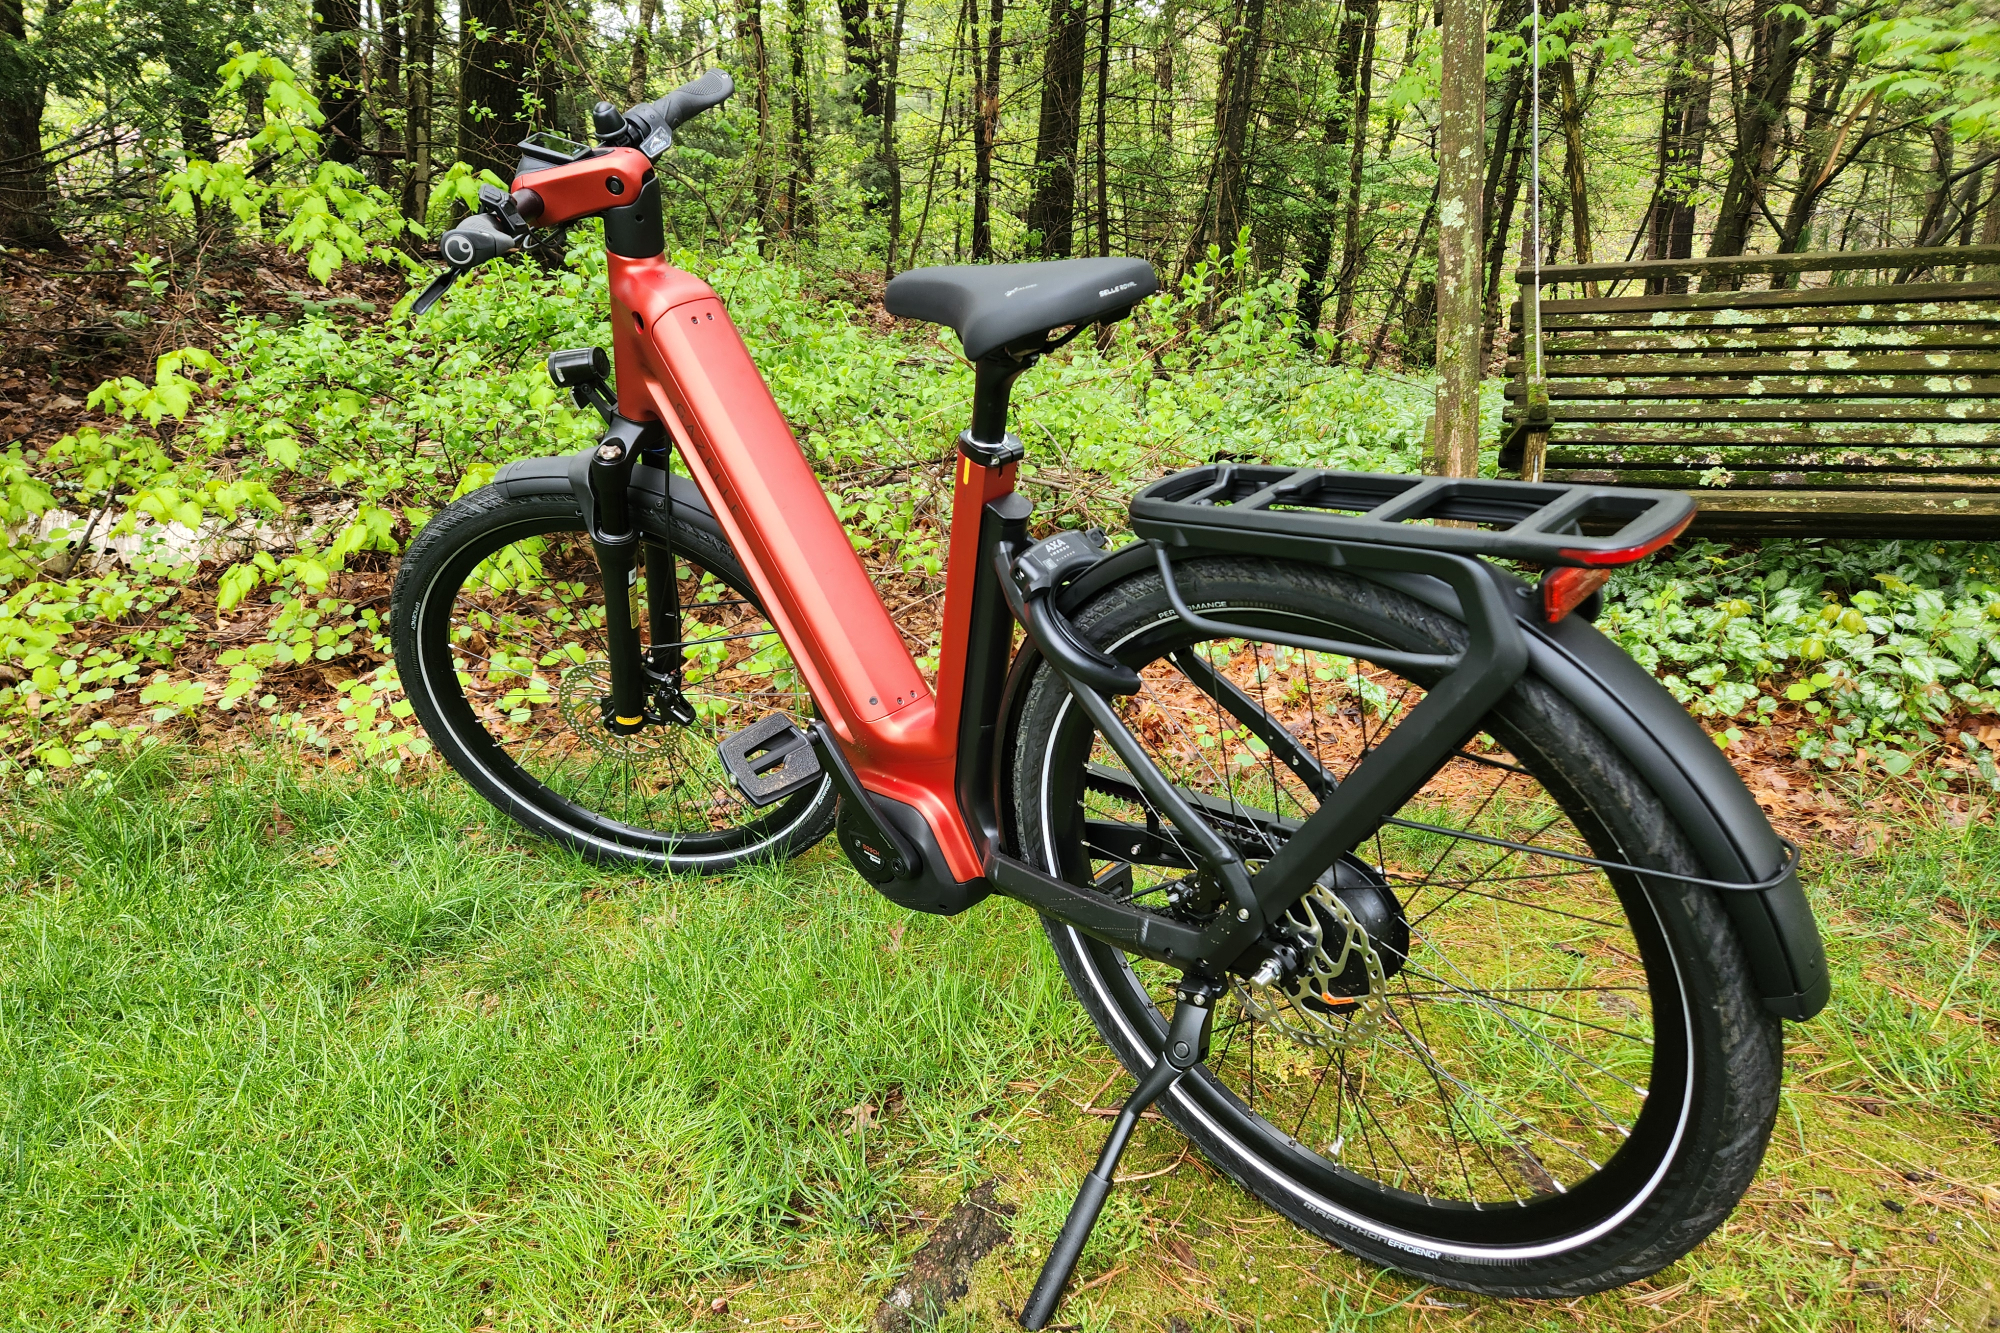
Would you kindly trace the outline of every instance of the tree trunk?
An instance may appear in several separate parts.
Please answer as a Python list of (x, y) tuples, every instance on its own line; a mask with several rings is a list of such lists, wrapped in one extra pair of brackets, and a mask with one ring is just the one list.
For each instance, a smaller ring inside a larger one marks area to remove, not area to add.
[(645, 101), (650, 73), (650, 54), (658, 0), (639, 0), (627, 74), (627, 104), (635, 104)]
[(404, 47), (404, 19), (401, 0), (380, 0), (380, 33), (377, 63), (368, 100), (380, 154), (374, 159), (376, 183), (387, 190), (393, 190), (398, 180), (398, 161), (407, 155), (401, 124)]
[(322, 155), (328, 161), (351, 164), (361, 160), (364, 67), (360, 45), (360, 15), (357, 0), (314, 0), (311, 21), (314, 90), (324, 117)]
[[(1751, 60), (1740, 103), (1735, 109), (1735, 143), (1730, 154), (1730, 168), (1708, 253), (1712, 256), (1741, 255), (1758, 218), (1780, 144), (1799, 57), (1794, 44), (1803, 31), (1805, 20), (1795, 6), (1782, 0), (1755, 0), (1752, 13)], [(1703, 283), (1704, 290), (1733, 289), (1741, 284), (1738, 278), (1711, 277)]]
[[(1568, 51), (1575, 43), (1576, 31), (1567, 36), (1565, 54), (1550, 67), (1558, 87), (1565, 146), (1565, 178), (1573, 239), (1574, 263), (1585, 264), (1593, 262), (1593, 245), (1585, 151), (1583, 139), (1583, 98), (1578, 94), (1573, 60)], [(1570, 0), (1557, 0), (1551, 7), (1552, 15), (1570, 12)], [(1585, 283), (1586, 295), (1593, 300), (1599, 295), (1597, 282)], [(1556, 239), (1550, 238), (1549, 245), (1553, 247)]]
[(1376, 39), (1378, 0), (1366, 0), (1366, 35), (1356, 89), (1350, 145), (1342, 255), (1334, 329), (1333, 359), (1338, 363), (1353, 314), (1357, 281), (1363, 259), (1360, 231), (1362, 206), (1361, 191), (1366, 154)]
[(846, 68), (854, 84), (852, 95), (859, 114), (855, 138), (868, 148), (856, 174), (864, 211), (871, 214), (880, 210), (887, 196), (886, 166), (878, 151), (883, 104), (882, 55), (877, 29), (881, 26), (881, 15), (870, 15), (870, 0), (837, 0)]
[[(1097, 76), (1096, 137), (1096, 161), (1098, 254), (1101, 258), (1110, 256), (1108, 190), (1108, 92), (1112, 27), (1112, 0), (1101, 0)], [(1109, 334), (1111, 325), (1103, 325), (1100, 333)]]
[(867, 0), (837, 0), (842, 32), (844, 57), (849, 73), (855, 77), (855, 96), (861, 115), (872, 127), (882, 114), (881, 56)]
[[(993, 162), (999, 112), (1000, 68), (1005, 0), (991, 0), (986, 35), (986, 57), (983, 75), (977, 82), (975, 133), (976, 145), (974, 204), (970, 258), (975, 263), (991, 260), (994, 254), (991, 213)], [(972, 58), (976, 71), (980, 64), (976, 44)]]
[[(1421, 32), (1427, 26), (1433, 26), (1436, 15), (1433, 9), (1430, 23), (1426, 21), (1424, 4), (1412, 0), (1410, 25), (1406, 33), (1404, 50), (1398, 69), (1399, 76), (1410, 68), (1413, 62)], [(1392, 104), (1377, 154), (1378, 158), (1386, 160), (1389, 156), (1401, 123), (1401, 116)]]
[[(1678, 19), (1675, 59), (1663, 92), (1655, 192), (1649, 219), (1647, 259), (1691, 258), (1696, 196), (1699, 191), (1710, 116), (1716, 31), (1704, 14), (1684, 9)], [(1685, 276), (1648, 280), (1648, 293), (1685, 292), (1689, 283)]]
[[(1176, 49), (1178, 38), (1179, 0), (1163, 0), (1159, 13), (1153, 75), (1155, 94), (1151, 108), (1153, 129), (1157, 142), (1157, 161), (1172, 164), (1175, 154), (1176, 108)], [(1147, 251), (1150, 255), (1163, 257), (1170, 253), (1174, 243), (1176, 199), (1170, 184), (1160, 175), (1147, 183), (1146, 196), (1155, 203), (1144, 232)]]
[[(1531, 116), (1526, 106), (1516, 106), (1511, 142), (1503, 143), (1497, 136), (1494, 145), (1497, 157), (1503, 161), (1494, 213), (1484, 220), (1490, 233), (1487, 239), (1487, 268), (1483, 301), (1481, 356), (1484, 362), (1490, 363), (1503, 314), (1500, 298), (1508, 253), (1508, 242), (1519, 193), (1522, 171), (1531, 137)], [(1531, 73), (1523, 82), (1524, 87), (1532, 85)]]
[(404, 179), (402, 210), (405, 217), (420, 224), (427, 213), (430, 183), (433, 166), (433, 98), (435, 53), (437, 30), (437, 0), (409, 0), (409, 43), (404, 114), (405, 133), (408, 141), (409, 167)]
[[(1995, 183), (1985, 205), (1985, 212), (1980, 234), (1980, 245), (2000, 245), (2000, 169), (1994, 172)], [(2000, 265), (1989, 265), (1975, 269), (1972, 276), (1977, 280), (1992, 280), (2000, 277)]]
[(902, 230), (902, 181), (900, 157), (896, 133), (899, 106), (898, 85), (900, 62), (908, 0), (896, 0), (888, 50), (886, 54), (883, 88), (883, 109), (879, 155), (885, 172), (887, 227), (885, 282), (895, 277)]
[(788, 86), (790, 142), (786, 219), (788, 236), (797, 241), (809, 241), (815, 230), (816, 218), (812, 196), (815, 170), (808, 41), (811, 21), (807, 0), (788, 0), (786, 35), (790, 63)]
[(1447, 476), (1474, 476), (1478, 467), (1481, 328), (1481, 255), (1485, 133), (1485, 14), (1482, 0), (1440, 0), (1442, 61), (1439, 115), (1439, 242), (1437, 292), (1437, 370), (1439, 378), (1426, 471)]
[(1322, 143), (1309, 238), (1306, 243), (1297, 303), (1298, 338), (1303, 346), (1313, 347), (1327, 293), (1327, 279), (1332, 263), (1334, 235), (1339, 218), (1340, 176), (1328, 174), (1326, 158), (1345, 145), (1350, 164), (1356, 156), (1350, 144), (1357, 139), (1356, 122), (1360, 124), (1359, 134), (1365, 135), (1366, 119), (1360, 112), (1355, 91), (1363, 52), (1373, 31), (1374, 0), (1344, 5), (1333, 69), (1332, 107), (1324, 121)]
[(1183, 266), (1189, 270), (1202, 259), (1212, 242), (1227, 256), (1248, 217), (1246, 157), (1250, 122), (1259, 70), (1265, 0), (1238, 0), (1226, 40), (1217, 92), (1217, 134), (1209, 189), (1204, 192), (1204, 210), (1192, 233)]
[(1925, 210), (1911, 243), (1919, 248), (1942, 243), (1941, 233), (1950, 226), (1946, 211), (1951, 201), (1951, 186), (1954, 180), (1955, 138), (1948, 123), (1940, 121), (1928, 126), (1932, 150), (1930, 163), (1931, 183), (1925, 194)]
[(535, 70), (533, 43), (525, 39), (522, 10), (515, 0), (461, 0), (461, 58), (458, 157), (476, 170), (489, 170), (503, 181), (510, 180), (519, 156), (516, 146), (529, 130), (525, 114), (525, 89)]
[[(1810, 249), (1811, 225), (1824, 191), (1838, 175), (1838, 168), (1827, 161), (1833, 147), (1828, 136), (1857, 56), (1851, 45), (1837, 58), (1834, 53), (1834, 32), (1829, 28), (1816, 43), (1800, 135), (1798, 184), (1789, 205), (1777, 249), (1779, 253), (1798, 253)], [(1796, 286), (1797, 275), (1785, 275), (1773, 285)]]
[[(1409, 282), (1430, 230), (1436, 219), (1439, 193), (1435, 181), (1433, 191), (1414, 239), (1409, 248), (1395, 288), (1385, 309), (1383, 320), (1377, 327), (1363, 370), (1372, 370), (1384, 347), (1391, 327), (1395, 325)], [(1414, 318), (1402, 321), (1403, 337), (1402, 346), (1406, 362), (1411, 348), (1420, 348), (1425, 341), (1422, 322)], [(1410, 307), (1414, 315), (1420, 303), (1431, 310), (1435, 304), (1435, 282), (1428, 284), (1428, 296), (1419, 294)]]
[(1067, 257), (1072, 253), (1083, 75), (1088, 25), (1088, 0), (1051, 0), (1034, 169), (1034, 185), (1025, 220), (1032, 242), (1039, 236), (1039, 253), (1046, 257)]
[(761, 0), (742, 0), (738, 26), (738, 42), (750, 67), (757, 125), (753, 159), (752, 193), (761, 254), (767, 250), (769, 237), (774, 230), (771, 121), (772, 93), (768, 47), (762, 19)]
[[(1489, 96), (1487, 124), (1491, 132), (1481, 202), (1483, 219), (1489, 228), (1497, 213), (1498, 201), (1509, 159), (1508, 151), (1516, 132), (1516, 119), (1526, 114), (1522, 107), (1527, 81), (1527, 65), (1525, 61), (1508, 72), (1496, 96)], [(1499, 12), (1499, 30), (1508, 31), (1517, 27), (1524, 11), (1517, 0), (1504, 0)]]
[(38, 61), (21, 49), (27, 38), (22, 0), (0, 0), (0, 39), (11, 47), (8, 76), (0, 81), (0, 238), (39, 247), (61, 243), (50, 213), (54, 198), (41, 133), (46, 100), (45, 75)]

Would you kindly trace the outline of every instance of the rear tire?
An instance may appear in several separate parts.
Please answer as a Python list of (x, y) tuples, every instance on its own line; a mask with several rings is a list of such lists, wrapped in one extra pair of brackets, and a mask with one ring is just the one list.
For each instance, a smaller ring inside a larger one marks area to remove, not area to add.
[[(1532, 676), (1521, 681), (1398, 816), (1434, 831), (1395, 825), (1354, 851), (1394, 894), (1407, 927), (1407, 963), (1369, 997), (1287, 1007), (1236, 977), (1217, 1011), (1211, 1056), (1160, 1103), (1164, 1112), (1223, 1172), (1306, 1230), (1370, 1260), (1450, 1287), (1502, 1296), (1566, 1297), (1636, 1281), (1686, 1254), (1727, 1217), (1756, 1172), (1775, 1116), (1781, 1069), (1781, 1023), (1762, 1009), (1741, 947), (1711, 889), (1602, 871), (1436, 833), (1442, 827), (1658, 869), (1700, 874), (1689, 840), (1640, 772), (1558, 692)], [(1302, 819), (1318, 806), (1306, 785), (1246, 738), (1197, 678), (1217, 669), (1279, 720), (1339, 778), (1424, 685), (1373, 668), (1242, 638), (1205, 642), (1174, 615), (1156, 572), (1109, 587), (1073, 616), (1085, 639), (1140, 670), (1146, 688), (1117, 706), (1156, 762), (1184, 789), (1253, 815)], [(1180, 919), (1203, 920), (1200, 879), (1171, 862), (1174, 831), (1118, 780), (1119, 765), (1054, 673), (1043, 664), (1015, 713), (1010, 787), (1021, 854), (1075, 885), (1112, 884)], [(1194, 559), (1176, 567), (1184, 597), (1206, 616), (1240, 624), (1438, 654), (1464, 646), (1463, 626), (1399, 593), (1327, 568), (1252, 557)], [(1151, 1068), (1177, 975), (1050, 920), (1045, 923), (1063, 970), (1102, 1036), (1129, 1070)], [(1239, 831), (1237, 844), (1252, 868), (1271, 851)], [(1128, 881), (1114, 854), (1142, 856)]]
[[(611, 736), (597, 721), (598, 702), (606, 692), (602, 585), (577, 503), (565, 479), (553, 478), (486, 487), (452, 503), (421, 531), (402, 563), (394, 591), (393, 636), (398, 672), (417, 715), (444, 760), (494, 805), (527, 828), (597, 860), (705, 874), (799, 854), (830, 830), (836, 801), (828, 778), (761, 810), (742, 799), (715, 755), (715, 743), (777, 710), (803, 724), (811, 705), (736, 558), (706, 515), (659, 503), (635, 486), (633, 514), (650, 553), (670, 544), (677, 570), (671, 589), (682, 605), (686, 698), (697, 714), (690, 725), (654, 724), (629, 739)], [(635, 596), (653, 596), (653, 580), (643, 576)]]

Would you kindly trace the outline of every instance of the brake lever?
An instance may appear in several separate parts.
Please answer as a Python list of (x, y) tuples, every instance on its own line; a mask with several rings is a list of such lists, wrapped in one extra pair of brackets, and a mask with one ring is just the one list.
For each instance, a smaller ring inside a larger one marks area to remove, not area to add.
[(408, 314), (412, 318), (421, 315), (437, 303), (449, 288), (468, 270), (450, 266), (433, 279), (411, 304)]
[(523, 247), (532, 228), (514, 206), (512, 198), (483, 185), (481, 189), (481, 211), (466, 218), (441, 236), (438, 251), (449, 267), (429, 284), (409, 308), (412, 318), (430, 309), (458, 279), (477, 266)]

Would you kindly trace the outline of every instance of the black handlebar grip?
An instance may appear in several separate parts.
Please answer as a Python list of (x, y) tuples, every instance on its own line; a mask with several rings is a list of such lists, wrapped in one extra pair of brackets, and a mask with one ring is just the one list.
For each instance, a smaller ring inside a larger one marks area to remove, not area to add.
[(522, 238), (508, 233), (493, 217), (482, 213), (467, 218), (442, 235), (439, 248), (441, 257), (455, 269), (463, 270), (475, 267), (519, 247)]
[(671, 144), (673, 129), (725, 100), (734, 92), (733, 79), (725, 70), (713, 69), (653, 102), (637, 105), (625, 114), (630, 144), (656, 159)]
[(657, 110), (658, 122), (671, 130), (727, 99), (734, 91), (733, 79), (725, 70), (711, 69), (693, 80), (670, 92), (649, 106)]

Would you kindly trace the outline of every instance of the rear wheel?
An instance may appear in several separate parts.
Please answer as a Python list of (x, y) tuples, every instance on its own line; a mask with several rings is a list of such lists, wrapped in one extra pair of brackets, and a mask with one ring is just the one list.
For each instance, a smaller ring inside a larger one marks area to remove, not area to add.
[[(625, 737), (604, 727), (602, 704), (609, 692), (603, 589), (594, 554), (568, 483), (555, 479), (543, 491), (509, 496), (492, 486), (457, 500), (424, 528), (403, 562), (395, 593), (394, 637), (399, 673), (420, 721), (446, 761), (494, 804), (526, 826), (594, 858), (704, 873), (795, 854), (821, 839), (831, 826), (835, 801), (825, 777), (762, 809), (745, 800), (718, 756), (717, 744), (778, 712), (802, 724), (810, 715), (810, 698), (726, 542), (698, 516), (642, 503), (634, 505), (646, 556), (634, 597), (674, 596), (680, 605), (681, 721), (653, 723)], [(672, 558), (673, 580), (660, 577)]]
[[(1699, 874), (1686, 837), (1643, 777), (1558, 693), (1533, 678), (1522, 681), (1377, 834), (1329, 869), (1290, 919), (1313, 964), (1275, 987), (1236, 977), (1218, 1007), (1210, 1057), (1162, 1101), (1165, 1112), (1222, 1170), (1303, 1227), (1370, 1259), (1449, 1285), (1496, 1294), (1554, 1296), (1598, 1290), (1650, 1274), (1692, 1248), (1728, 1214), (1754, 1175), (1775, 1114), (1781, 1058), (1779, 1021), (1761, 1010), (1741, 950), (1710, 890), (1600, 871), (1572, 855)], [(1316, 807), (1314, 762), (1337, 781), (1423, 697), (1424, 683), (1346, 659), (1258, 640), (1258, 628), (1435, 653), (1464, 645), (1463, 627), (1397, 592), (1326, 569), (1240, 556), (1179, 565), (1183, 594), (1205, 615), (1250, 629), (1242, 638), (1205, 639), (1173, 615), (1157, 574), (1139, 575), (1096, 596), (1074, 618), (1086, 638), (1140, 670), (1143, 690), (1117, 707), (1156, 763), (1257, 868)], [(1022, 853), (1063, 878), (1197, 922), (1219, 910), (1219, 892), (1046, 666), (1016, 714), (1012, 795)], [(1150, 1067), (1179, 973), (1048, 923), (1061, 964), (1100, 1032), (1130, 1069)], [(1282, 763), (1252, 724), (1258, 714), (1295, 736), (1313, 763)]]

